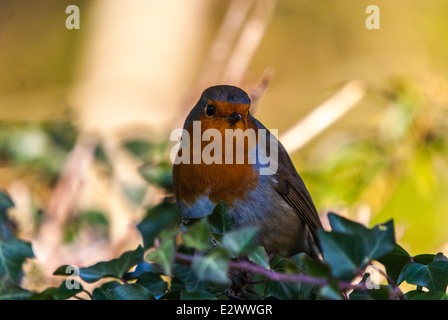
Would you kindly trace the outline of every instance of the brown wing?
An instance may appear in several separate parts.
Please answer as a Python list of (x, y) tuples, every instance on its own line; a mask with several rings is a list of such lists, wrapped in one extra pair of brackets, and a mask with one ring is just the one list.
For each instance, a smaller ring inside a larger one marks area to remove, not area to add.
[[(317, 230), (322, 229), (322, 225), (316, 209), (311, 197), (303, 181), (297, 172), (288, 154), (281, 143), (278, 141), (278, 170), (274, 176), (275, 178), (274, 188), (296, 212), (299, 218), (302, 220), (309, 230), (314, 241), (320, 249), (320, 243), (318, 237)], [(254, 118), (252, 118), (260, 129), (266, 129), (259, 121)], [(268, 141), (266, 147), (267, 151), (270, 155), (270, 145)], [(269, 141), (271, 133), (269, 131), (265, 140)]]
[(280, 161), (280, 154), (279, 156), (279, 165), (276, 177), (277, 182), (275, 188), (279, 193), (292, 208), (294, 208), (298, 216), (305, 224), (308, 228), (312, 236), (314, 241), (320, 249), (320, 243), (318, 238), (317, 231), (322, 228), (322, 225), (316, 209), (312, 200), (302, 180), (295, 170), (292, 164), (284, 166), (284, 160)]

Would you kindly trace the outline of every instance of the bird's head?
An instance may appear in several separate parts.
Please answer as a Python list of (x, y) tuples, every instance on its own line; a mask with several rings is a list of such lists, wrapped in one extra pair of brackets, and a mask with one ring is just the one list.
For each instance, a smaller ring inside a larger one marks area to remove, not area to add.
[(247, 93), (238, 87), (226, 85), (211, 86), (203, 92), (199, 100), (188, 116), (185, 123), (185, 129), (189, 129), (193, 121), (200, 121), (202, 130), (211, 129), (216, 129), (220, 131), (227, 129), (239, 129), (246, 130), (251, 101)]

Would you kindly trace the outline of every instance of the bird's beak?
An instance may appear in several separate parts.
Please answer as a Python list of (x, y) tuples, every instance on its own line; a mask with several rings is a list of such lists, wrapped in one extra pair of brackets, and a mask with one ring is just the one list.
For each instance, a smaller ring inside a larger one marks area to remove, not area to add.
[(235, 124), (242, 119), (242, 118), (241, 114), (235, 112), (235, 113), (230, 114), (227, 118), (227, 120), (228, 120), (230, 124), (234, 125)]

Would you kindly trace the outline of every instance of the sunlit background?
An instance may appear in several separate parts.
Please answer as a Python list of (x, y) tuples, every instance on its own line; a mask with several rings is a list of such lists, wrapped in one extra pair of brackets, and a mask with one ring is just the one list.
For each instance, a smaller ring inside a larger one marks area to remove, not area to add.
[[(142, 171), (157, 180), (170, 169), (166, 167), (170, 131), (179, 126), (205, 87), (220, 83), (238, 85), (252, 94), (256, 103), (255, 116), (269, 128), (278, 129), (280, 138), (289, 131), (293, 138), (290, 149), (296, 168), (305, 181), (325, 224), (326, 212), (333, 211), (370, 226), (394, 218), (397, 240), (410, 254), (448, 252), (448, 19), (448, 3), (443, 0), (350, 1), (346, 0), (284, 0), (280, 1), (258, 0), (190, 0), (186, 1), (118, 0), (2, 0), (0, 4), (0, 187), (10, 194), (16, 205), (11, 212), (20, 236), (32, 242), (36, 258), (26, 265), (26, 286), (37, 289), (52, 281), (51, 273), (62, 264), (89, 265), (97, 261), (113, 258), (142, 242), (135, 227), (147, 208), (159, 202), (163, 196), (161, 189), (148, 183), (142, 176)], [(368, 30), (366, 7), (373, 4), (380, 9), (380, 29)], [(68, 29), (66, 8), (73, 4), (79, 7), (79, 29)], [(320, 118), (311, 116), (321, 110), (329, 122), (321, 127)]]

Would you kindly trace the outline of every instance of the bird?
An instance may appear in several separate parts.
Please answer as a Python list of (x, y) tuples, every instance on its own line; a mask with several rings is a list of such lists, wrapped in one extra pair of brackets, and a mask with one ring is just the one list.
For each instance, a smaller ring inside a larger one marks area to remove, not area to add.
[[(191, 110), (186, 118), (179, 148), (173, 166), (173, 187), (175, 199), (183, 219), (197, 219), (211, 214), (215, 206), (222, 200), (234, 218), (236, 228), (258, 227), (258, 244), (264, 247), (267, 253), (288, 256), (303, 252), (314, 258), (318, 257), (320, 249), (318, 230), (323, 228), (316, 208), (304, 182), (297, 172), (290, 157), (282, 144), (266, 127), (251, 114), (251, 99), (243, 89), (230, 85), (215, 85), (204, 90), (195, 106)], [(239, 163), (236, 155), (238, 146), (235, 142), (227, 151), (228, 144), (218, 137), (220, 133), (224, 138), (229, 130), (237, 133), (232, 137), (234, 143), (238, 137), (244, 137)], [(267, 170), (267, 154), (271, 155), (271, 151), (276, 151), (276, 159), (271, 156), (272, 173)], [(255, 142), (250, 144), (248, 131), (255, 132)], [(190, 138), (195, 135), (203, 138), (199, 143)], [(211, 132), (205, 140), (204, 135), (207, 130)], [(212, 143), (217, 149), (210, 151)], [(207, 160), (203, 153), (210, 155)], [(267, 136), (263, 140), (262, 131)]]

